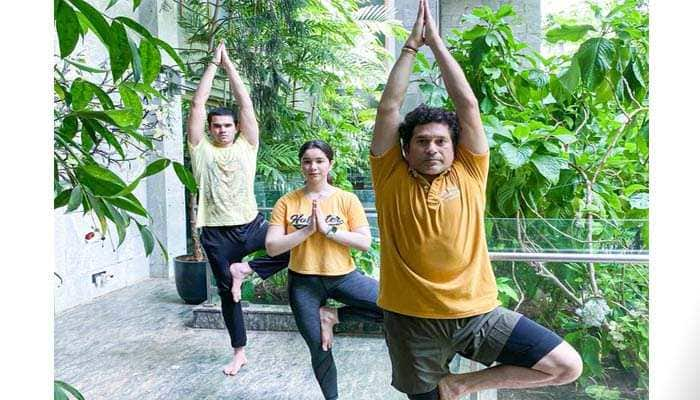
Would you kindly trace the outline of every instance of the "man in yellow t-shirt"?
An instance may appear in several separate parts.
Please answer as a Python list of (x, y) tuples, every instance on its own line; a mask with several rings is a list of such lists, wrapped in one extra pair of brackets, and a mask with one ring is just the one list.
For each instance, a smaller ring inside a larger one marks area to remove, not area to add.
[[(233, 360), (223, 368), (226, 375), (235, 375), (247, 361), (244, 349), (247, 340), (240, 299), (240, 286), (245, 275), (254, 271), (264, 279), (285, 268), (289, 259), (288, 253), (273, 257), (261, 257), (246, 263), (241, 263), (242, 257), (264, 248), (268, 224), (258, 211), (254, 194), (254, 183), (259, 136), (258, 127), (252, 102), (235, 67), (229, 58), (222, 42), (216, 49), (211, 63), (207, 66), (194, 95), (187, 126), (188, 146), (191, 157), (193, 173), (199, 187), (198, 211), (196, 225), (202, 228), (201, 241), (216, 281), (221, 301), (222, 314), (233, 346)], [(239, 107), (239, 119), (237, 122), (232, 110), (225, 108), (215, 108), (207, 114), (205, 107), (218, 66), (225, 68), (231, 85), (231, 90)], [(204, 131), (205, 118), (208, 124), (211, 140), (206, 137)]]
[[(581, 358), (573, 348), (553, 332), (517, 313), (498, 306), (496, 283), (488, 254), (484, 226), (485, 193), (488, 173), (489, 148), (481, 121), (478, 102), (460, 66), (448, 51), (439, 35), (425, 0), (419, 0), (419, 11), (414, 27), (391, 72), (379, 105), (371, 149), (371, 164), (381, 242), (380, 288), (377, 303), (383, 309), (387, 343), (392, 364), (392, 385), (412, 399), (457, 399), (466, 394), (493, 388), (523, 388), (569, 383), (580, 375), (582, 367)], [(422, 105), (407, 114), (402, 123), (399, 112), (407, 87), (414, 57), (422, 44), (427, 44), (433, 52), (456, 112)], [(449, 373), (449, 363), (456, 353), (489, 366), (496, 360), (500, 365), (476, 372), (454, 375)]]

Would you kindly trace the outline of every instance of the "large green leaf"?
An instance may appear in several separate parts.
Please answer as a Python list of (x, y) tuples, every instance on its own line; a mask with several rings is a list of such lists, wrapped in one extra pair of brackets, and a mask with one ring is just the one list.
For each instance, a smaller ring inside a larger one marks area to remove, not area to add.
[(89, 125), (96, 134), (98, 134), (107, 141), (107, 142), (112, 148), (116, 150), (123, 160), (126, 156), (124, 151), (121, 145), (118, 141), (114, 134), (106, 128), (96, 120), (92, 119), (93, 120), (84, 120), (83, 123)]
[(59, 193), (54, 199), (54, 208), (59, 208), (64, 206), (68, 203), (72, 193), (71, 189), (66, 189)]
[(135, 114), (133, 110), (121, 110), (116, 109), (112, 110), (106, 110), (103, 114), (108, 118), (107, 122), (109, 122), (123, 129), (132, 127), (135, 122)]
[(129, 126), (137, 128), (141, 124), (143, 117), (143, 105), (141, 99), (135, 91), (129, 86), (123, 84), (119, 86), (119, 92), (126, 111), (129, 111)]
[(179, 162), (173, 161), (172, 163), (174, 171), (180, 180), (190, 193), (197, 193), (198, 189), (196, 181), (190, 172)]
[[(463, 31), (461, 34), (461, 39), (464, 40), (472, 40), (478, 37), (483, 36), (489, 31), (486, 27), (479, 25), (475, 25), (472, 29)], [(421, 54), (423, 53), (418, 53)]]
[(146, 167), (145, 171), (141, 174), (140, 178), (144, 178), (155, 174), (163, 170), (169, 166), (171, 162), (171, 160), (165, 158), (161, 158), (152, 162)]
[(166, 51), (167, 54), (176, 62), (180, 69), (182, 73), (186, 73), (187, 69), (184, 64), (182, 60), (173, 48), (167, 43), (157, 38), (153, 37), (152, 40), (154, 44)]
[(473, 41), (470, 53), (469, 55), (472, 68), (476, 69), (481, 63), (485, 55), (489, 50), (489, 48), (486, 42), (485, 36), (480, 36)]
[(77, 389), (70, 385), (66, 383), (61, 381), (55, 380), (54, 383), (54, 393), (56, 393), (56, 387), (60, 388), (60, 390), (64, 392), (69, 393), (74, 396), (76, 400), (86, 400), (83, 396)]
[(76, 14), (72, 7), (63, 1), (59, 1), (55, 13), (55, 18), (56, 30), (58, 37), (60, 53), (61, 58), (64, 58), (71, 54), (75, 47), (79, 38), (80, 28), (78, 19)]
[(78, 123), (78, 119), (74, 116), (68, 115), (63, 121), (59, 129), (59, 134), (67, 141), (71, 141), (75, 136), (79, 129)]
[(111, 49), (114, 41), (112, 32), (109, 25), (105, 19), (102, 13), (83, 0), (67, 0), (75, 6), (80, 11), (90, 24), (98, 37), (107, 48)]
[(128, 220), (110, 203), (111, 199), (109, 198), (102, 198), (98, 200), (103, 204), (105, 215), (113, 222), (118, 234), (118, 247), (122, 244), (125, 239), (126, 235), (126, 228), (128, 224)]
[(90, 87), (94, 95), (96, 95), (102, 105), (103, 109), (111, 109), (115, 107), (111, 99), (103, 89), (97, 85), (91, 82), (87, 81), (83, 81), (85, 85)]
[(149, 38), (149, 39), (153, 38), (150, 32), (144, 27), (133, 19), (123, 16), (119, 16), (114, 19), (122, 23), (133, 30), (138, 33), (145, 38)]
[(139, 48), (139, 53), (141, 61), (143, 74), (143, 83), (148, 85), (154, 81), (160, 72), (161, 62), (161, 56), (156, 46), (155, 46), (148, 40), (142, 38)]
[(125, 186), (125, 182), (117, 175), (113, 172), (106, 168), (98, 164), (85, 164), (80, 169), (87, 174), (97, 179), (111, 183), (115, 185)]
[(134, 83), (138, 83), (142, 77), (142, 66), (141, 55), (139, 54), (139, 50), (134, 41), (129, 37), (128, 41), (131, 57), (131, 62), (133, 75), (133, 79)]
[(91, 151), (97, 140), (94, 138), (94, 133), (90, 131), (86, 125), (83, 125), (81, 131), (81, 147), (83, 151), (87, 152)]
[(131, 51), (129, 47), (129, 40), (124, 25), (117, 21), (113, 21), (110, 29), (114, 38), (113, 44), (109, 47), (110, 65), (114, 82), (117, 82), (128, 68), (131, 61)]
[(499, 19), (503, 18), (507, 16), (515, 15), (515, 12), (512, 5), (510, 4), (504, 4), (500, 6), (495, 15), (496, 18)]
[(83, 197), (82, 192), (80, 186), (75, 186), (72, 191), (71, 194), (66, 211), (66, 212), (70, 212), (76, 209), (82, 202)]
[(601, 343), (599, 339), (593, 336), (590, 336), (582, 338), (580, 352), (583, 360), (584, 368), (595, 374), (599, 373), (602, 369), (600, 361)]
[(500, 153), (501, 153), (509, 166), (513, 169), (519, 168), (527, 162), (529, 161), (529, 159), (533, 152), (533, 149), (526, 147), (521, 147), (519, 148), (510, 143), (507, 142), (502, 144), (499, 148)]
[(555, 43), (563, 41), (576, 42), (580, 40), (590, 31), (595, 30), (595, 28), (591, 25), (572, 25), (564, 24), (556, 28), (550, 29), (545, 36), (546, 40), (551, 43)]
[(153, 235), (149, 229), (145, 226), (137, 223), (138, 228), (141, 235), (144, 246), (145, 252), (147, 256), (151, 254), (153, 250), (155, 244)]
[(570, 66), (564, 74), (560, 78), (561, 83), (570, 95), (574, 93), (579, 84), (581, 77), (581, 70), (579, 64), (576, 59), (573, 59)]
[(135, 201), (135, 197), (116, 197), (109, 200), (113, 205), (117, 207), (125, 210), (142, 216), (148, 218), (149, 216), (148, 212), (146, 211), (137, 199)]
[(575, 56), (578, 62), (581, 72), (581, 78), (584, 84), (591, 90), (595, 90), (604, 79), (606, 73), (610, 70), (615, 50), (614, 44), (608, 39), (600, 37), (596, 38), (591, 38), (582, 44)]
[(532, 162), (540, 173), (543, 176), (552, 183), (557, 183), (559, 179), (560, 170), (562, 167), (562, 162), (558, 158), (547, 155), (534, 155), (531, 160)]
[(71, 104), (71, 108), (77, 111), (86, 108), (89, 103), (94, 95), (92, 87), (88, 84), (83, 79), (77, 78), (72, 83), (70, 91), (72, 100)]

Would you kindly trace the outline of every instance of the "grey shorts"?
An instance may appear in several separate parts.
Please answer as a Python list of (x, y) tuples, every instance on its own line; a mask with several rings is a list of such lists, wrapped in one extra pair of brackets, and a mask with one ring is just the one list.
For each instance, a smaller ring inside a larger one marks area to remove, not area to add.
[(418, 394), (428, 392), (434, 389), (441, 378), (449, 373), (449, 364), (456, 353), (489, 367), (498, 357), (522, 314), (500, 307), (498, 307), (487, 313), (471, 317), (455, 319), (433, 319), (408, 316), (384, 310), (385, 337), (392, 365), (392, 386), (405, 394)]

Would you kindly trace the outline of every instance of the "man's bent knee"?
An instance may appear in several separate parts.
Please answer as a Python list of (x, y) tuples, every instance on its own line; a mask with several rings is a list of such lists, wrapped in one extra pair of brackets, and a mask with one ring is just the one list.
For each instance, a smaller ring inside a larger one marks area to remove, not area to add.
[(551, 383), (553, 385), (562, 385), (570, 383), (576, 380), (581, 375), (583, 368), (582, 360), (578, 352), (570, 345), (566, 342), (562, 342), (546, 356), (536, 364), (533, 368), (547, 373), (553, 376)]

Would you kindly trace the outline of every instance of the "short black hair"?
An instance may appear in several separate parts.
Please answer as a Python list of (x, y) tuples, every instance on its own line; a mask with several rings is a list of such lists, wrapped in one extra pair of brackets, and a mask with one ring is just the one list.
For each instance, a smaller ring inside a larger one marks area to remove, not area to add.
[(236, 116), (232, 109), (224, 107), (217, 107), (210, 110), (207, 115), (207, 126), (211, 125), (211, 120), (213, 116), (231, 116), (235, 124), (239, 123), (238, 122)]
[(445, 110), (444, 108), (430, 107), (424, 104), (421, 104), (405, 116), (404, 121), (400, 124), (399, 129), (400, 140), (404, 146), (408, 146), (413, 135), (415, 127), (433, 122), (446, 124), (449, 130), (453, 145), (457, 145), (460, 132), (459, 120), (455, 112)]

